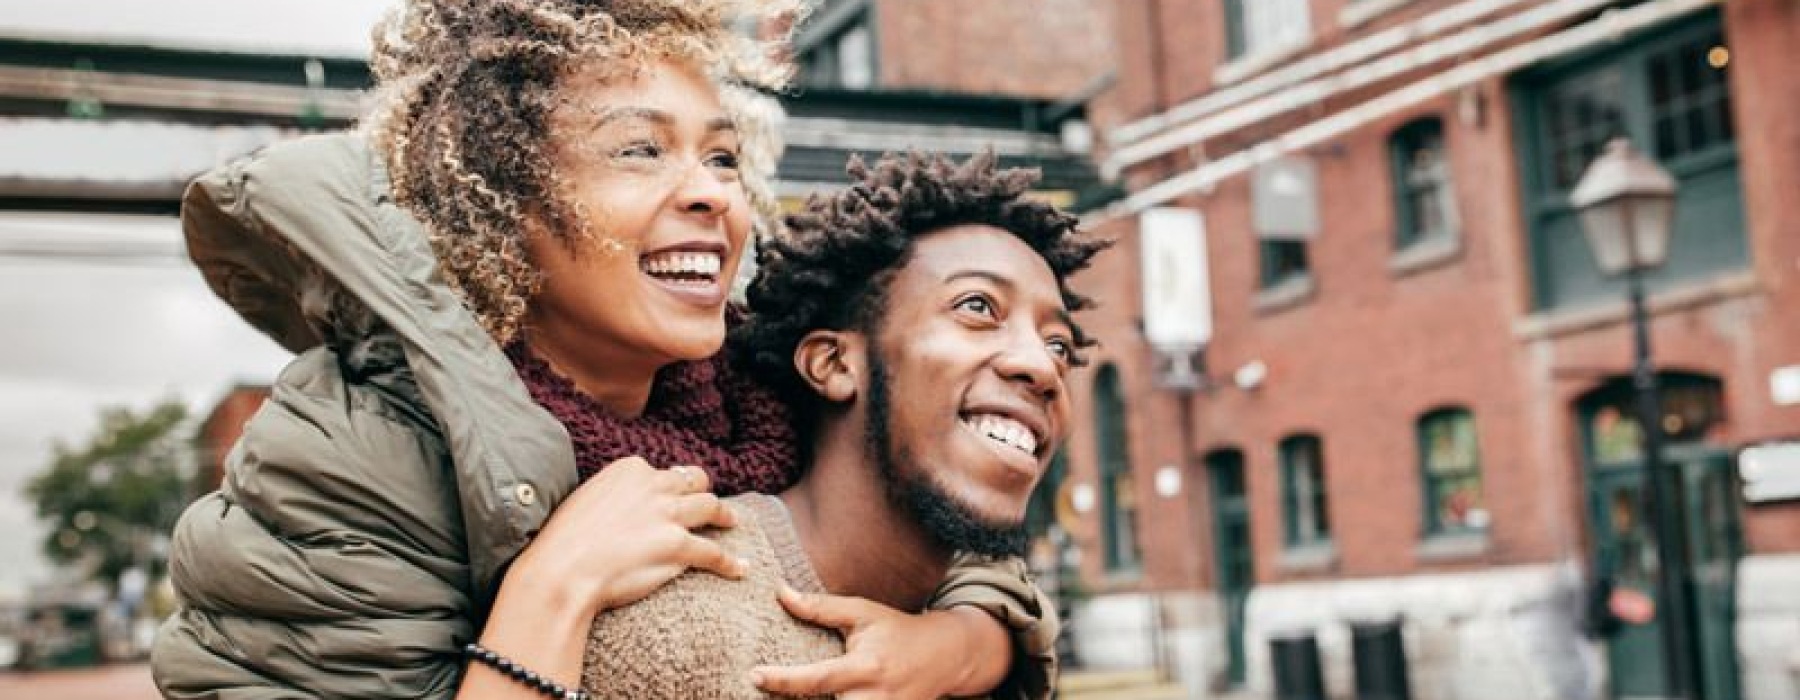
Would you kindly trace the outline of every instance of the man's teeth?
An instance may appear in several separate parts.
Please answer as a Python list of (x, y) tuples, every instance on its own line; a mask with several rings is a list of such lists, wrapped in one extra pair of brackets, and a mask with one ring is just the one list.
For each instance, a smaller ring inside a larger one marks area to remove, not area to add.
[(983, 414), (966, 418), (964, 422), (977, 432), (989, 438), (1028, 454), (1035, 454), (1037, 439), (1030, 429), (1018, 421), (1003, 416)]
[(648, 255), (642, 259), (641, 266), (647, 272), (654, 275), (681, 275), (707, 277), (717, 276), (722, 268), (722, 260), (720, 254), (705, 252), (673, 252)]

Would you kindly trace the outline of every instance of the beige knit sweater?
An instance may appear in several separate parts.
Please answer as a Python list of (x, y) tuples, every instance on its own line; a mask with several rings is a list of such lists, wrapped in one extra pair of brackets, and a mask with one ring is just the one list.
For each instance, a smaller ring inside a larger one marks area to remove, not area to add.
[(802, 592), (824, 592), (824, 588), (796, 536), (790, 516), (778, 498), (761, 494), (743, 494), (726, 500), (739, 518), (735, 529), (707, 532), (731, 554), (749, 561), (747, 577), (734, 582), (706, 572), (687, 572), (633, 605), (604, 612), (595, 619), (586, 651), (582, 684), (596, 698), (694, 700), (716, 698), (768, 698), (749, 683), (747, 674), (754, 666), (802, 664), (843, 655), (843, 643), (838, 633), (799, 622), (786, 613), (775, 596), (782, 581)]

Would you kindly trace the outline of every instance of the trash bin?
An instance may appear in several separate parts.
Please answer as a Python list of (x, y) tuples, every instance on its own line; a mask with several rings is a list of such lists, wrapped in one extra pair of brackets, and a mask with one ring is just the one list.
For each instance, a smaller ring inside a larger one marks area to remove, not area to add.
[(1395, 619), (1376, 622), (1355, 623), (1351, 624), (1356, 697), (1360, 700), (1410, 700), (1401, 622)]
[(1326, 700), (1317, 641), (1314, 633), (1310, 628), (1271, 633), (1270, 641), (1272, 668), (1274, 678), (1275, 700)]

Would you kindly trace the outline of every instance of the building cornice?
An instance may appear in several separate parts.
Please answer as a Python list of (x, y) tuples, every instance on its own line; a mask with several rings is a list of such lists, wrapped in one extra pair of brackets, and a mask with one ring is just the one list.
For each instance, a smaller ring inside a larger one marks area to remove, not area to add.
[(1386, 92), (1363, 103), (1310, 122), (1255, 145), (1202, 164), (1134, 192), (1098, 217), (1100, 221), (1131, 215), (1190, 194), (1208, 192), (1220, 181), (1243, 174), (1282, 156), (1319, 145), (1385, 117), (1462, 88), (1548, 60), (1575, 53), (1716, 5), (1722, 0), (1650, 0), (1634, 7), (1609, 12), (1570, 28), (1467, 61), (1446, 70)]
[(1560, 24), (1615, 3), (1617, 0), (1553, 0), (1433, 41), (1426, 42), (1376, 60), (1313, 79), (1284, 86), (1280, 91), (1208, 115), (1128, 143), (1116, 143), (1103, 165), (1103, 172), (1116, 173), (1135, 165), (1295, 111), (1322, 103), (1328, 99), (1431, 67), (1462, 59)]

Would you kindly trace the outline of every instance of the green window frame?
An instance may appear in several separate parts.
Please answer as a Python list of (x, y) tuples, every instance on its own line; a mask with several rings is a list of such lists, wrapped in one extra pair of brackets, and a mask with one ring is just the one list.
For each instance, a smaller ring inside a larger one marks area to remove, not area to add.
[(1141, 556), (1135, 487), (1129, 455), (1125, 417), (1125, 404), (1116, 367), (1107, 364), (1097, 372), (1094, 391), (1096, 434), (1102, 514), (1104, 559), (1106, 571), (1116, 573), (1133, 573), (1141, 568)]
[(1730, 53), (1718, 11), (1713, 9), (1595, 50), (1518, 74), (1512, 82), (1525, 215), (1530, 227), (1530, 258), (1534, 309), (1547, 310), (1620, 300), (1626, 295), (1625, 280), (1601, 274), (1581, 233), (1578, 218), (1568, 203), (1569, 191), (1609, 140), (1623, 135), (1676, 177), (1678, 189), (1668, 263), (1644, 276), (1652, 292), (1708, 279), (1749, 266), (1749, 251), (1730, 95)]
[(1226, 60), (1234, 60), (1242, 57), (1248, 52), (1248, 44), (1244, 0), (1222, 0), (1224, 20), (1226, 55)]
[(1312, 26), (1309, 0), (1222, 0), (1225, 57), (1227, 62), (1263, 54), (1268, 54), (1304, 44), (1311, 39)]
[(1396, 215), (1395, 250), (1404, 250), (1422, 241), (1456, 236), (1457, 219), (1454, 201), (1454, 189), (1442, 120), (1434, 116), (1412, 121), (1396, 130), (1388, 141)]
[[(871, 89), (878, 86), (880, 79), (878, 36), (872, 17), (871, 0), (829, 0), (819, 5), (794, 40), (801, 84), (814, 87), (848, 89)], [(852, 67), (859, 73), (867, 73), (852, 81), (850, 74)]]
[(1307, 242), (1303, 240), (1293, 239), (1276, 239), (1264, 238), (1259, 241), (1260, 284), (1263, 289), (1273, 288), (1294, 280), (1304, 279), (1310, 277)]
[(1282, 481), (1282, 504), (1284, 527), (1284, 542), (1290, 548), (1327, 544), (1331, 542), (1328, 489), (1325, 475), (1322, 442), (1316, 435), (1305, 434), (1292, 436), (1282, 440), (1278, 447)]
[(1417, 420), (1417, 439), (1423, 499), (1424, 530), (1425, 536), (1484, 532), (1489, 525), (1490, 517), (1485, 501), (1477, 426), (1472, 411), (1458, 407), (1435, 410)]

